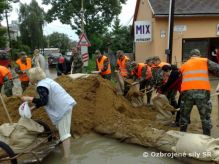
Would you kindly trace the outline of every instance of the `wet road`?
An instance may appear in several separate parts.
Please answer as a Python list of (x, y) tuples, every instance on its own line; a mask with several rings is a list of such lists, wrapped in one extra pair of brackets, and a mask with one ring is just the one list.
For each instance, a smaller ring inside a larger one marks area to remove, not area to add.
[[(159, 164), (179, 164), (184, 163), (177, 160), (168, 158), (158, 158), (153, 156), (155, 152), (140, 146), (122, 143), (117, 140), (97, 135), (98, 134), (90, 134), (79, 139), (72, 140), (71, 145), (71, 155), (69, 160), (64, 162), (71, 164), (144, 164), (148, 163)], [(63, 164), (61, 148), (59, 147), (51, 154), (48, 157), (42, 164)], [(147, 157), (143, 157), (143, 152), (146, 152), (150, 155)]]

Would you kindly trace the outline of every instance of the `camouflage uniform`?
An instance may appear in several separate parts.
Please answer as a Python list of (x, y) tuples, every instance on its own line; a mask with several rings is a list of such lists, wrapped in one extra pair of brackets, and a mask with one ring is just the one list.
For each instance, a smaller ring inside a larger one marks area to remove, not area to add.
[(200, 116), (202, 123), (203, 130), (204, 135), (206, 132), (204, 132), (206, 130), (210, 130), (212, 127), (211, 121), (211, 117), (210, 117), (212, 109), (212, 105), (210, 99), (210, 92), (206, 90), (187, 90), (189, 91), (182, 92), (181, 95), (181, 102), (180, 106), (181, 110), (181, 119), (180, 121), (181, 131), (186, 131), (187, 127), (187, 126), (189, 123), (190, 114), (192, 109), (193, 105), (196, 105), (199, 111)]
[[(193, 105), (196, 105), (199, 111), (200, 117), (202, 122), (203, 134), (210, 135), (210, 130), (212, 127), (211, 121), (211, 117), (210, 117), (212, 109), (212, 105), (210, 99), (210, 92), (207, 90), (189, 90), (181, 93), (181, 102), (180, 106), (181, 110), (180, 127), (180, 131), (186, 131), (189, 123), (190, 114), (192, 109)], [(219, 65), (209, 60), (208, 61), (208, 70), (219, 76)]]
[(9, 80), (8, 77), (9, 76), (5, 76), (3, 80), (3, 84), (2, 86), (1, 84), (0, 87), (0, 92), (2, 88), (2, 87), (4, 84), (4, 92), (7, 97), (9, 97), (13, 95), (12, 91), (13, 85), (13, 80)]
[[(108, 66), (110, 62), (108, 58), (104, 61), (104, 66), (102, 70), (102, 72), (106, 71), (108, 68)], [(105, 75), (101, 75), (104, 79), (111, 80), (111, 74), (107, 74)], [(98, 65), (96, 60), (96, 69), (98, 72)], [(98, 59), (98, 58), (96, 59), (100, 61), (101, 59), (102, 58)]]
[(71, 66), (73, 66), (73, 73), (72, 71), (73, 75), (75, 73), (82, 73), (83, 66), (83, 62), (81, 57), (80, 57), (79, 53), (77, 53), (73, 55), (72, 56), (70, 60)]
[(13, 81), (11, 80), (4, 82), (4, 92), (7, 97), (9, 97), (13, 95), (12, 91), (13, 85)]
[[(123, 78), (126, 79), (131, 78), (131, 72), (132, 70), (131, 65), (131, 61), (130, 60), (126, 60), (126, 68), (127, 72), (128, 72), (126, 77)], [(128, 93), (129, 89), (129, 85), (124, 81), (124, 95), (126, 95)], [(120, 66), (118, 64), (117, 62), (116, 69), (119, 70)]]
[[(29, 85), (29, 81), (20, 81), (21, 83), (21, 87), (23, 92), (26, 90)], [(15, 72), (19, 75), (25, 74), (24, 75), (27, 73), (22, 73), (24, 72), (20, 70), (20, 66), (16, 64), (15, 67)]]
[(147, 67), (143, 67), (142, 72), (142, 78), (143, 80), (140, 84), (140, 89), (142, 89), (146, 88), (147, 102), (147, 104), (151, 104), (151, 100), (153, 89), (152, 91), (153, 86), (152, 83), (152, 79), (148, 79), (146, 80), (147, 75), (148, 77), (147, 72), (147, 70), (149, 66), (145, 66)]
[[(138, 68), (139, 68), (135, 62), (133, 63), (134, 67), (135, 68), (130, 67), (130, 69), (132, 73), (131, 72), (134, 81), (138, 81), (140, 84), (140, 90), (146, 89), (147, 95), (147, 104), (150, 104), (151, 102), (152, 92), (153, 92), (152, 90), (153, 86), (152, 88), (152, 83), (151, 79), (147, 79), (148, 75), (147, 74), (147, 70), (149, 66), (146, 66), (142, 67), (141, 73), (141, 77), (139, 78), (137, 74), (138, 74)], [(132, 63), (131, 64), (132, 66)]]
[(163, 81), (163, 72), (161, 68), (159, 67), (152, 67), (151, 70), (153, 78), (152, 79), (152, 83), (154, 87), (154, 88), (158, 88), (162, 85)]

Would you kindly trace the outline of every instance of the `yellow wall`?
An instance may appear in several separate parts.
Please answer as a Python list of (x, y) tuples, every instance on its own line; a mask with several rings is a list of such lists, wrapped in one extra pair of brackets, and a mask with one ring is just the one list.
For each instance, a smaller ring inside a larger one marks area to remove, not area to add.
[[(154, 55), (160, 56), (160, 58), (164, 61), (166, 61), (165, 49), (167, 48), (168, 30), (168, 18), (153, 18), (152, 13), (147, 1), (143, 1), (146, 3), (142, 4), (141, 2), (136, 22), (137, 21), (144, 20), (151, 20), (152, 22), (152, 42), (144, 43), (136, 43), (135, 45), (136, 61), (139, 62), (143, 62), (147, 56), (156, 56)], [(179, 17), (175, 19), (174, 25), (186, 25), (187, 27), (187, 31), (181, 33), (177, 32), (174, 32), (173, 37), (173, 52), (172, 63), (175, 63), (176, 59), (178, 64), (181, 64), (182, 60), (182, 39), (187, 38), (204, 38), (219, 37), (217, 36), (216, 35), (216, 27), (218, 23), (219, 25), (219, 17)], [(160, 33), (162, 29), (166, 32), (166, 36), (165, 38), (161, 38)]]
[[(153, 37), (151, 42), (140, 42), (135, 45), (135, 49), (136, 59), (137, 62), (144, 62), (146, 57), (150, 55), (147, 54), (153, 54), (154, 52), (154, 40)], [(152, 17), (152, 11), (151, 11), (149, 6), (146, 0), (141, 0), (137, 17), (137, 20), (140, 21), (148, 20), (152, 22), (152, 38), (154, 35), (153, 27), (154, 25), (154, 19)]]

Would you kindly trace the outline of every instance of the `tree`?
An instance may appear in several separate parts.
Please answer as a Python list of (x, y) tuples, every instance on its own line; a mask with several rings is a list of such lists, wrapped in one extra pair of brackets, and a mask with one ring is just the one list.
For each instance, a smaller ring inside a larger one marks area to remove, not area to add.
[(104, 41), (112, 51), (116, 52), (118, 50), (123, 50), (125, 52), (133, 52), (133, 39), (131, 33), (131, 26), (124, 26), (120, 25), (120, 21), (117, 17), (114, 22), (114, 24), (112, 28), (112, 32), (111, 32), (105, 36)]
[(41, 48), (43, 45), (43, 33), (44, 17), (45, 13), (43, 9), (44, 8), (40, 8), (36, 0), (32, 0), (30, 4), (29, 5), (25, 4), (21, 4), (21, 6), (19, 12), (19, 21), (21, 22), (20, 27), (21, 37), (22, 43), (29, 46), (32, 50), (36, 48)]
[[(0, 24), (0, 48), (5, 48), (7, 43), (7, 38), (6, 33), (7, 31), (5, 27), (2, 27)], [(5, 2), (7, 1), (0, 1), (0, 21), (3, 19), (5, 10), (9, 7), (8, 6)]]
[(6, 28), (2, 27), (0, 27), (0, 48), (5, 48), (5, 47), (7, 43), (6, 30)]
[(55, 32), (51, 34), (52, 35), (47, 36), (47, 39), (50, 47), (60, 48), (61, 53), (62, 52), (66, 52), (65, 51), (71, 48), (71, 41), (66, 34)]
[[(116, 16), (120, 14), (122, 8), (121, 4), (123, 4), (128, 0), (84, 0), (84, 18), (85, 30), (86, 34), (92, 45), (103, 47), (103, 42), (102, 44), (101, 40), (103, 36), (108, 30), (108, 28), (115, 17)], [(79, 36), (81, 33), (81, 0), (65, 0), (65, 2), (62, 1), (64, 0), (43, 0), (44, 5), (45, 4), (51, 4), (52, 8), (48, 11), (46, 18), (50, 22), (58, 18), (62, 23), (66, 24), (70, 24), (73, 29), (77, 31), (76, 32)], [(74, 22), (71, 21), (74, 20)], [(92, 46), (91, 49), (93, 48)]]

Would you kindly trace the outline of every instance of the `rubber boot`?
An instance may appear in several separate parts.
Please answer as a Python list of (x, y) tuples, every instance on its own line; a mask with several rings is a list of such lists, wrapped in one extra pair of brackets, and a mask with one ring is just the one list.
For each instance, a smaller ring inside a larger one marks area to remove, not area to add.
[(187, 125), (182, 125), (184, 126), (180, 126), (180, 131), (182, 132), (186, 132), (187, 130)]
[(206, 128), (203, 128), (203, 134), (206, 135), (210, 136), (211, 134), (211, 130)]

